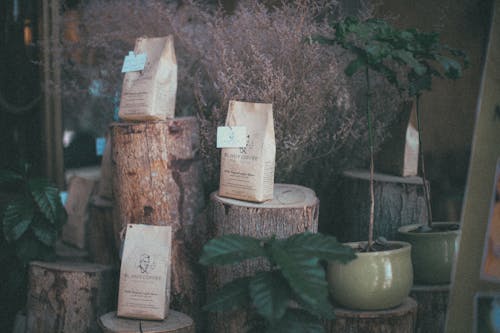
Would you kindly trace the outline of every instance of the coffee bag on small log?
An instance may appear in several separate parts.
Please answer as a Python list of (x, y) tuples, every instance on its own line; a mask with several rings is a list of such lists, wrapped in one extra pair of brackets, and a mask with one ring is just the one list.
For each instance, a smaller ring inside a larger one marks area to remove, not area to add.
[(135, 224), (128, 224), (126, 233), (120, 273), (120, 278), (117, 316), (124, 317), (151, 320), (162, 320), (167, 317), (169, 308), (170, 288), (171, 242), (171, 227)]
[(247, 142), (245, 147), (237, 148), (223, 148), (221, 155), (221, 170), (219, 195), (226, 197), (255, 202), (261, 202), (273, 199), (273, 192), (276, 148), (272, 109), (272, 104), (239, 102), (240, 101), (230, 101), (225, 125), (230, 127), (239, 126), (246, 126)]
[(134, 50), (135, 55), (145, 55), (147, 60), (144, 69), (139, 71), (130, 71), (125, 74), (122, 90), (119, 113), (120, 118), (131, 121), (152, 120), (163, 120), (174, 117), (177, 86), (177, 65), (174, 47), (174, 40), (172, 34), (167, 37), (153, 38), (137, 38)]

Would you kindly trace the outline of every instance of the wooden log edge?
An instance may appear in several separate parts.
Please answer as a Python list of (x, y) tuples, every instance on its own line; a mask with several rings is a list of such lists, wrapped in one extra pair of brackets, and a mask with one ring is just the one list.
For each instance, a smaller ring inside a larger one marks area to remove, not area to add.
[(389, 318), (402, 317), (411, 313), (416, 313), (417, 309), (417, 303), (412, 297), (407, 297), (402, 304), (396, 307), (389, 309), (380, 310), (372, 311), (367, 311), (355, 310), (340, 308), (335, 308), (334, 312), (337, 318), (341, 317), (344, 318), (371, 319), (378, 319)]
[(181, 333), (194, 332), (194, 322), (190, 317), (183, 313), (170, 309), (168, 317), (162, 321), (155, 321), (121, 318), (116, 316), (116, 311), (110, 312), (101, 316), (98, 321), (98, 324), (104, 333), (139, 333), (141, 328), (143, 333), (173, 333), (177, 332)]
[[(374, 182), (382, 182), (395, 183), (406, 184), (423, 185), (423, 179), (417, 176), (413, 176), (403, 177), (385, 174), (374, 172)], [(369, 170), (362, 170), (356, 169), (354, 170), (343, 171), (342, 175), (347, 178), (359, 179), (369, 181), (370, 175)]]

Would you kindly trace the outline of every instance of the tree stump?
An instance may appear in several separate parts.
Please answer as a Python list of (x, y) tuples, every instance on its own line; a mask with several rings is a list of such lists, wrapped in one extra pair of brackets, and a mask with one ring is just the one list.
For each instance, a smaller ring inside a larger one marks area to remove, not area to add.
[(117, 267), (119, 266), (119, 257), (116, 248), (119, 246), (118, 231), (113, 229), (115, 225), (113, 222), (113, 204), (111, 200), (96, 195), (90, 199), (90, 217), (88, 229), (88, 250), (91, 261), (96, 263), (110, 265)]
[(195, 326), (193, 320), (188, 316), (177, 311), (169, 310), (169, 315), (164, 321), (153, 321), (139, 320), (120, 318), (116, 316), (116, 312), (110, 312), (100, 317), (99, 321), (99, 325), (104, 333), (183, 333), (195, 333)]
[(417, 315), (417, 304), (413, 299), (408, 297), (400, 306), (391, 309), (376, 311), (363, 311), (335, 308), (335, 319), (327, 322), (326, 329), (326, 333), (412, 333), (414, 332)]
[[(390, 240), (396, 239), (397, 230), (400, 226), (417, 223), (425, 223), (427, 218), (422, 177), (399, 177), (375, 173), (374, 178), (375, 204), (375, 214), (374, 237), (384, 237)], [(343, 172), (341, 190), (334, 210), (333, 227), (327, 231), (337, 237), (341, 242), (360, 241), (366, 241), (368, 237), (369, 213), (370, 209), (369, 188), (369, 171), (354, 170)]]
[(127, 123), (113, 123), (111, 127), (112, 163), (114, 206), (113, 217), (116, 231), (121, 230), (129, 223), (156, 225), (168, 225), (172, 227), (172, 262), (171, 307), (194, 317), (196, 322), (201, 309), (199, 293), (203, 285), (201, 275), (197, 271), (197, 262), (199, 255), (195, 249), (200, 248), (194, 229), (195, 216), (202, 211), (204, 204), (202, 181), (202, 163), (198, 153), (199, 149), (199, 135), (197, 119), (193, 117), (187, 117), (154, 122)]
[(27, 305), (26, 322), (27, 332), (36, 333), (61, 333), (65, 332), (80, 333), (99, 333), (97, 322), (99, 316), (109, 311), (114, 305), (116, 297), (115, 291), (116, 283), (113, 271), (110, 266), (89, 263), (47, 262), (31, 262), (29, 268), (29, 285)]
[(440, 333), (444, 332), (450, 288), (450, 284), (445, 285), (414, 285), (409, 295), (416, 300), (418, 304), (418, 310), (416, 328), (415, 333)]
[[(221, 197), (215, 192), (211, 194), (208, 219), (211, 238), (231, 234), (236, 234), (264, 238), (274, 235), (278, 238), (286, 238), (292, 235), (306, 231), (317, 232), (319, 205), (319, 200), (311, 189), (296, 185), (274, 184), (274, 197), (272, 201), (261, 203), (254, 203)], [(207, 295), (211, 295), (225, 284), (237, 278), (253, 275), (256, 271), (268, 269), (267, 264), (262, 260), (248, 260), (242, 263), (228, 266), (210, 267), (208, 271), (207, 282)], [(218, 313), (209, 315), (207, 326), (209, 332), (220, 333), (231, 333), (244, 332), (244, 326), (248, 314), (244, 311), (234, 311), (230, 313)]]

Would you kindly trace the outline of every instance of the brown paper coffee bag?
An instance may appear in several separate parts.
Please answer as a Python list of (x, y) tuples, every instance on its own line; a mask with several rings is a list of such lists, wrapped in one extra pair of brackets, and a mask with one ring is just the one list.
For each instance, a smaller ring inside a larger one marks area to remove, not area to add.
[(137, 38), (134, 50), (134, 54), (146, 54), (147, 60), (144, 70), (138, 71), (126, 72), (124, 80), (122, 90), (119, 112), (119, 117), (125, 120), (137, 121), (146, 120), (163, 120), (174, 117), (177, 86), (177, 65), (174, 47), (174, 40), (172, 34), (167, 37), (153, 38)]
[(240, 101), (230, 101), (226, 122), (226, 126), (246, 126), (247, 142), (246, 147), (236, 148), (223, 148), (221, 154), (221, 171), (219, 195), (242, 200), (257, 202), (267, 201), (273, 198), (274, 173), (275, 169), (275, 151), (276, 151), (272, 104), (239, 102)]
[(117, 315), (122, 317), (151, 320), (162, 320), (167, 317), (169, 308), (170, 290), (171, 244), (171, 227), (135, 224), (128, 224), (123, 251), (121, 264), (118, 303)]

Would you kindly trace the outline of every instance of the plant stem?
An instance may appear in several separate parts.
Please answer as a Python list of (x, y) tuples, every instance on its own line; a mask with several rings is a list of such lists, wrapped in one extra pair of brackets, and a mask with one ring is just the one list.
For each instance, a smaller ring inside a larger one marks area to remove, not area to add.
[(425, 163), (423, 149), (422, 138), (423, 130), (420, 118), (420, 109), (419, 104), (420, 98), (420, 94), (416, 94), (416, 112), (417, 126), (419, 142), (419, 148), (420, 162), (421, 160), (420, 166), (422, 174), (422, 178), (424, 187), (424, 194), (427, 212), (427, 224), (429, 228), (432, 228), (432, 212), (430, 198), (430, 191), (429, 191), (427, 179), (425, 171)]
[(374, 218), (374, 156), (374, 152), (373, 133), (371, 116), (370, 101), (371, 94), (370, 87), (370, 83), (369, 70), (366, 66), (365, 72), (367, 88), (367, 96), (366, 113), (368, 125), (369, 138), (370, 158), (370, 178), (369, 182), (370, 192), (370, 210), (369, 223), (368, 246), (367, 251), (371, 251), (373, 240)]

